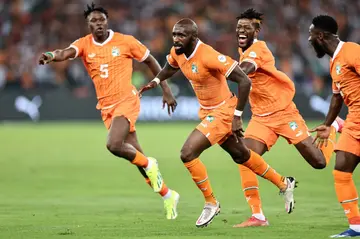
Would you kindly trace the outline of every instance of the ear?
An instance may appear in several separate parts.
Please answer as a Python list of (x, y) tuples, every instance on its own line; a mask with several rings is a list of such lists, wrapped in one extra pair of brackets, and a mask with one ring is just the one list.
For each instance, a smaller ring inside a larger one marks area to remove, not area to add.
[(256, 28), (255, 31), (254, 37), (257, 38), (258, 38), (258, 36), (260, 32), (261, 28)]
[(323, 40), (324, 38), (324, 32), (320, 31), (318, 34), (318, 38), (319, 40)]
[(197, 35), (192, 35), (191, 37), (191, 41), (196, 42), (196, 41), (198, 37)]

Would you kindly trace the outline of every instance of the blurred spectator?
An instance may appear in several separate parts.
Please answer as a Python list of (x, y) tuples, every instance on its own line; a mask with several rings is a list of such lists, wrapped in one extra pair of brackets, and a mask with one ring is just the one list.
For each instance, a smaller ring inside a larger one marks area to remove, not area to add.
[[(201, 39), (223, 53), (238, 59), (237, 46), (235, 35), (236, 17), (250, 6), (265, 13), (265, 19), (260, 38), (265, 40), (276, 57), (278, 67), (291, 77), (295, 81), (297, 89), (311, 94), (315, 93), (326, 97), (330, 84), (328, 69), (328, 58), (318, 60), (308, 43), (308, 28), (313, 17), (319, 14), (329, 14), (335, 17), (339, 24), (339, 35), (342, 40), (360, 42), (360, 1), (354, 0), (343, 1), (339, 0), (225, 0), (221, 1), (209, 0), (187, 0), (183, 1), (171, 0), (139, 0), (135, 1), (119, 0), (93, 1), (100, 4), (109, 10), (110, 26), (113, 30), (133, 35), (145, 44), (163, 66), (167, 54), (172, 44), (171, 31), (174, 23), (183, 17), (189, 17), (195, 20), (199, 26)], [(79, 60), (42, 66), (37, 66), (37, 60), (40, 53), (49, 50), (65, 47), (78, 38), (88, 34), (87, 24), (82, 14), (86, 4), (90, 4), (92, 0), (3, 0), (0, 4), (1, 15), (0, 20), (0, 88), (14, 88), (32, 89), (40, 87), (68, 87), (75, 90), (81, 96), (86, 95), (86, 89), (91, 89), (91, 82)], [(152, 78), (151, 73), (141, 64), (135, 63), (134, 84), (139, 85)], [(181, 90), (183, 94), (192, 90), (188, 83), (183, 80), (182, 74), (177, 74), (172, 83), (179, 85), (174, 87)]]

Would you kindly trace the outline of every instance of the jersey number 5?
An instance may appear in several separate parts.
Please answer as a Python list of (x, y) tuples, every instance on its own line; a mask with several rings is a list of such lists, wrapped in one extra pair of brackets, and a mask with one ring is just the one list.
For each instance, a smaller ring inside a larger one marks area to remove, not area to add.
[(109, 75), (108, 70), (108, 64), (104, 64), (100, 65), (100, 73), (101, 71), (100, 77), (103, 78), (108, 78)]

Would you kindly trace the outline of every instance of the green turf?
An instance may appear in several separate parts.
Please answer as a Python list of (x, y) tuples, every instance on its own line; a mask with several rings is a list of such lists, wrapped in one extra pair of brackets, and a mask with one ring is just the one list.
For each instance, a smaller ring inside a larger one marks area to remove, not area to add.
[[(181, 146), (196, 123), (178, 124), (141, 124), (137, 126), (139, 139), (146, 154), (157, 158), (167, 185), (181, 193), (178, 220), (168, 221), (164, 218), (162, 199), (146, 185), (135, 167), (124, 160), (113, 156), (105, 149), (106, 131), (101, 122), (91, 123), (79, 123), (62, 124), (58, 123), (42, 124), (6, 124), (0, 126), (0, 235), (0, 239), (35, 238), (49, 239), (54, 238), (154, 238), (277, 238), (326, 238), (347, 228), (347, 222), (341, 207), (337, 202), (334, 190), (332, 175), (333, 161), (329, 168), (321, 171), (314, 170), (302, 159), (295, 149), (283, 140), (279, 140), (277, 145), (264, 157), (277, 171), (287, 175), (294, 175), (300, 182), (296, 194), (296, 209), (290, 216), (285, 213), (282, 199), (273, 185), (261, 179), (261, 193), (264, 211), (270, 222), (271, 226), (267, 228), (233, 229), (231, 225), (241, 222), (249, 216), (249, 210), (241, 191), (237, 167), (225, 152), (216, 146), (204, 153), (201, 158), (206, 165), (216, 195), (222, 205), (222, 212), (208, 228), (200, 229), (195, 228), (195, 222), (202, 209), (203, 199), (179, 158)], [(359, 185), (359, 175), (355, 173), (354, 179)]]

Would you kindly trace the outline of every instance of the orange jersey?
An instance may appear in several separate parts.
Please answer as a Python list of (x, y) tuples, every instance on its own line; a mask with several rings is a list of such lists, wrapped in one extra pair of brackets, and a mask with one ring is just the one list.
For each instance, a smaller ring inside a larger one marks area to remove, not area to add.
[(185, 54), (177, 55), (173, 46), (167, 58), (168, 63), (174, 68), (180, 68), (184, 75), (190, 82), (199, 101), (201, 107), (205, 109), (208, 108), (214, 108), (225, 102), (225, 100), (230, 98), (232, 95), (228, 86), (226, 79), (237, 65), (239, 63), (229, 57), (221, 54), (208, 45), (203, 43), (199, 39), (194, 52), (187, 58)]
[(149, 55), (149, 50), (142, 44), (132, 36), (119, 33), (115, 33), (111, 30), (109, 30), (109, 37), (103, 43), (99, 43), (94, 40), (91, 34), (77, 40), (69, 46), (76, 50), (76, 56), (73, 58), (81, 57), (89, 75), (92, 79), (95, 86), (98, 102), (97, 108), (102, 109), (115, 104), (126, 98), (130, 94), (136, 94), (136, 90), (131, 81), (132, 73), (133, 69), (132, 64), (132, 59), (135, 59), (140, 62), (144, 61)]
[(240, 62), (250, 62), (255, 65), (256, 71), (248, 75), (252, 82), (252, 87), (249, 98), (251, 109), (253, 114), (261, 116), (268, 115), (286, 108), (290, 105), (295, 94), (295, 86), (291, 79), (284, 73), (278, 70), (275, 66), (275, 60), (271, 52), (264, 41), (260, 41), (255, 39), (253, 44), (243, 53), (241, 48), (238, 49), (240, 56)]
[(360, 45), (350, 42), (340, 42), (336, 50), (332, 59), (330, 59), (330, 73), (332, 77), (333, 81), (333, 93), (338, 94), (340, 93), (349, 109), (349, 114), (354, 114), (358, 117), (360, 123), (360, 92), (359, 88), (360, 82)]
[(330, 59), (330, 73), (333, 81), (332, 86), (334, 94), (341, 94), (344, 100), (344, 102), (348, 107), (348, 113), (343, 130), (349, 130), (349, 132), (354, 138), (360, 139), (360, 92), (359, 88), (360, 82), (360, 45), (350, 42), (340, 42), (336, 50), (332, 59)]

